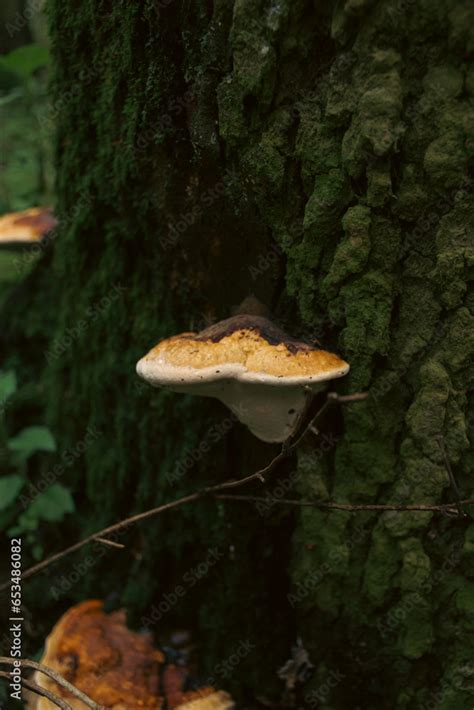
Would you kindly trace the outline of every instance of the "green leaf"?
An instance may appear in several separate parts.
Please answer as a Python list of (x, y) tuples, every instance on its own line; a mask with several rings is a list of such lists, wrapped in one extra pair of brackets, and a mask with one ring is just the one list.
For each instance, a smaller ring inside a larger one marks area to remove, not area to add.
[(54, 438), (48, 428), (43, 426), (32, 426), (22, 430), (14, 437), (9, 440), (7, 445), (9, 450), (15, 454), (16, 463), (25, 461), (33, 454), (39, 451), (54, 452), (56, 449), (56, 444)]
[(35, 43), (31, 43), (13, 50), (6, 55), (0, 57), (0, 67), (15, 73), (24, 79), (28, 79), (36, 70), (47, 65), (49, 61), (49, 53), (47, 48)]
[(39, 561), (43, 558), (43, 554), (44, 550), (43, 546), (41, 544), (37, 543), (38, 544), (34, 544), (31, 548), (31, 552), (34, 560)]
[(1, 372), (0, 375), (0, 408), (3, 406), (11, 395), (14, 394), (17, 388), (17, 382), (16, 375), (14, 371), (10, 370), (11, 371)]
[(36, 497), (25, 512), (20, 515), (15, 525), (8, 529), (9, 536), (16, 536), (36, 531), (41, 521), (54, 522), (58, 522), (62, 520), (67, 513), (74, 512), (75, 508), (73, 499), (69, 489), (65, 488), (62, 484), (57, 483), (51, 485), (48, 489)]
[(3, 510), (9, 506), (16, 498), (25, 482), (25, 479), (21, 476), (14, 474), (6, 476), (0, 478), (0, 510)]
[(52, 522), (57, 522), (62, 520), (67, 513), (74, 512), (75, 506), (70, 490), (59, 483), (54, 483), (48, 489), (36, 497), (31, 504), (26, 512), (29, 517)]

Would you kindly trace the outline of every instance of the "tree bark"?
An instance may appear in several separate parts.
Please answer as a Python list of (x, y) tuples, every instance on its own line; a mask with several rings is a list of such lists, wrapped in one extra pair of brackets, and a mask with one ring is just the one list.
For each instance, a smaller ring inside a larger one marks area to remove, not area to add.
[[(84, 440), (88, 427), (98, 434), (61, 478), (75, 493), (77, 516), (66, 528), (78, 539), (114, 521), (224, 479), (248, 474), (273, 457), (276, 448), (256, 441), (215, 401), (156, 391), (137, 381), (134, 364), (158, 339), (227, 317), (243, 298), (254, 293), (293, 336), (319, 340), (351, 363), (351, 373), (336, 388), (342, 393), (370, 390), (369, 400), (332, 408), (314, 439), (309, 435), (295, 457), (264, 488), (254, 485), (246, 494), (326, 499), (347, 503), (438, 503), (454, 500), (437, 438), (441, 434), (462, 496), (473, 496), (472, 407), (474, 337), (472, 168), (474, 137), (473, 7), (467, 0), (371, 0), (313, 3), (308, 0), (243, 0), (77, 3), (50, 0), (49, 11), (56, 68), (52, 114), (57, 120), (57, 208), (63, 224), (54, 246), (31, 276), (41, 300), (12, 309), (8, 326), (12, 339), (29, 329), (41, 354), (37, 368), (45, 384), (48, 421), (64, 452)], [(169, 513), (126, 534), (126, 550), (108, 551), (71, 582), (71, 572), (92, 553), (68, 560), (32, 584), (52, 620), (66, 604), (85, 597), (115, 594), (136, 626), (151, 626), (159, 638), (168, 628), (190, 625), (198, 635), (202, 672), (233, 692), (244, 707), (252, 707), (256, 696), (278, 701), (284, 686), (276, 674), (300, 637), (315, 670), (310, 680), (297, 686), (297, 702), (304, 707), (468, 710), (473, 705), (474, 531), (471, 512), (464, 521), (423, 512), (344, 512), (207, 501)]]

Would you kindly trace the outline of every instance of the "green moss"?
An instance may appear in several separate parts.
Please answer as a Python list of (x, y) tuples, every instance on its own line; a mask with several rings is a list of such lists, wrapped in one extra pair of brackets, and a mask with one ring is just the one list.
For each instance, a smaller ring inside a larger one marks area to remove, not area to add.
[(367, 189), (367, 203), (372, 207), (382, 207), (392, 195), (392, 183), (391, 176), (388, 169), (388, 165), (384, 161), (380, 164), (373, 165), (367, 167), (368, 188)]
[(432, 181), (436, 186), (445, 189), (456, 187), (459, 183), (459, 174), (463, 173), (467, 166), (467, 157), (464, 151), (463, 136), (459, 131), (452, 130), (440, 136), (430, 143), (426, 151), (424, 159), (424, 167)]
[(463, 616), (464, 620), (464, 627), (466, 631), (474, 631), (474, 583), (470, 583), (466, 581), (456, 595), (456, 606)]
[(322, 290), (328, 294), (337, 294), (338, 288), (349, 276), (362, 271), (367, 262), (370, 250), (370, 211), (367, 207), (358, 206), (349, 209), (342, 218), (342, 224), (346, 237), (337, 247), (330, 270), (322, 284)]
[(429, 604), (421, 602), (418, 595), (412, 595), (408, 594), (403, 597), (402, 608), (405, 606), (408, 610), (403, 619), (403, 629), (400, 636), (400, 649), (405, 657), (412, 660), (417, 659), (430, 652), (434, 638), (434, 632), (431, 620), (431, 616)]
[(393, 580), (398, 568), (400, 553), (393, 544), (391, 539), (380, 525), (374, 529), (370, 551), (365, 565), (364, 582), (364, 591), (373, 606), (380, 607), (386, 601), (387, 595), (391, 593)]
[(430, 576), (431, 567), (429, 558), (425, 553), (420, 541), (415, 538), (407, 539), (403, 544), (404, 555), (403, 557), (400, 582), (401, 589), (405, 591), (419, 591)]

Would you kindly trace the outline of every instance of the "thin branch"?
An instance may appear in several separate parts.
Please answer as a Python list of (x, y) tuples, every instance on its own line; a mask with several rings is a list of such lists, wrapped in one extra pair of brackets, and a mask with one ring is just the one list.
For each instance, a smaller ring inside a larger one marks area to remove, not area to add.
[(46, 698), (62, 710), (72, 710), (72, 706), (64, 700), (55, 694), (51, 691), (41, 687), (33, 681), (29, 679), (22, 679), (22, 685), (29, 690), (42, 697)]
[[(404, 505), (390, 504), (348, 504), (331, 502), (298, 500), (294, 499), (274, 498), (258, 496), (223, 494), (216, 494), (214, 498), (220, 500), (229, 500), (253, 502), (259, 502), (288, 505), (302, 507), (311, 507), (323, 509), (329, 509), (353, 512), (362, 511), (388, 511), (411, 512), (415, 511), (426, 512), (438, 512), (458, 515), (458, 511), (455, 504), (443, 504), (439, 505), (423, 504), (408, 504)], [(460, 501), (464, 505), (474, 505), (474, 498)]]
[[(72, 710), (71, 706), (64, 700), (45, 688), (42, 688), (31, 680), (22, 677), (21, 682), (22, 687), (30, 690), (37, 695), (41, 695), (42, 698), (47, 698), (55, 705), (62, 710)], [(0, 678), (6, 678), (7, 680), (11, 680), (10, 675), (4, 671), (0, 671)]]
[(96, 541), (101, 543), (107, 546), (113, 547), (119, 549), (124, 549), (126, 545), (119, 543), (97, 536), (95, 538)]
[[(56, 671), (44, 665), (32, 660), (26, 659), (19, 659), (21, 667), (31, 668), (46, 675), (55, 681), (60, 686), (61, 686), (93, 710), (103, 710), (103, 706), (99, 705), (88, 696), (73, 685)], [(15, 665), (17, 661), (8, 657), (0, 656), (0, 665)]]
[[(53, 555), (39, 563), (29, 568), (22, 573), (22, 581), (30, 577), (57, 561), (80, 549), (84, 546), (95, 540), (98, 536), (103, 537), (141, 521), (159, 514), (166, 511), (196, 500), (202, 497), (206, 492), (202, 491), (184, 497), (130, 517), (92, 534), (86, 538), (59, 552)], [(0, 586), (0, 591), (7, 589), (10, 585), (10, 580)]]
[[(63, 710), (72, 710), (71, 706), (65, 701), (57, 696), (52, 692), (40, 687), (31, 680), (21, 677), (21, 686), (39, 695), (47, 698), (55, 705)], [(0, 677), (11, 681), (10, 675), (4, 671), (0, 671)]]
[[(94, 540), (105, 538), (112, 533), (167, 511), (208, 496), (213, 498), (216, 493), (245, 485), (256, 480), (265, 483), (265, 476), (273, 472), (280, 462), (291, 454), (297, 447), (314, 424), (330, 406), (336, 403), (348, 403), (366, 399), (367, 393), (357, 393), (350, 395), (341, 396), (333, 392), (328, 394), (324, 403), (312, 418), (307, 422), (310, 402), (300, 417), (296, 429), (282, 445), (280, 452), (272, 459), (268, 465), (258, 471), (243, 478), (226, 481), (222, 483), (207, 487), (187, 496), (130, 517), (96, 532), (84, 539), (57, 553), (22, 572), (22, 581), (34, 575), (43, 570), (53, 563), (77, 551)], [(0, 585), (0, 591), (3, 591), (9, 587), (10, 581)]]
[(454, 491), (457, 506), (460, 517), (467, 517), (462, 507), (461, 494), (456, 482), (449, 458), (447, 452), (445, 444), (443, 435), (441, 434), (436, 437), (437, 442), (442, 454), (446, 470), (452, 487)]
[(259, 479), (263, 484), (266, 480), (265, 476), (273, 472), (280, 462), (291, 454), (298, 446), (304, 438), (309, 430), (311, 430), (315, 423), (325, 412), (332, 404), (339, 401), (339, 396), (335, 393), (330, 393), (321, 407), (311, 419), (305, 424), (306, 415), (309, 407), (303, 411), (294, 433), (283, 443), (280, 452), (270, 462), (266, 467), (244, 478), (237, 479), (206, 488), (206, 493), (213, 493), (217, 491), (238, 487)]
[(213, 494), (214, 492), (242, 486), (253, 481), (258, 480), (264, 484), (266, 481), (266, 475), (271, 474), (283, 459), (287, 458), (300, 443), (307, 433), (313, 426), (315, 422), (319, 419), (329, 406), (338, 400), (336, 393), (330, 393), (321, 407), (311, 419), (309, 422), (306, 422), (309, 404), (302, 413), (294, 431), (287, 440), (283, 442), (280, 452), (273, 458), (267, 466), (243, 478), (235, 479), (211, 486), (207, 487), (204, 492), (208, 494)]
[[(112, 533), (159, 514), (166, 511), (197, 500), (203, 497), (212, 495), (216, 492), (242, 486), (255, 480), (265, 481), (264, 476), (274, 470), (281, 460), (287, 457), (300, 442), (309, 427), (327, 408), (332, 402), (328, 398), (322, 407), (304, 430), (302, 434), (290, 443), (284, 442), (281, 449), (280, 453), (275, 456), (266, 467), (246, 477), (239, 479), (233, 479), (213, 486), (209, 486), (195, 493), (138, 514), (96, 532), (84, 539), (29, 568), (22, 573), (22, 581), (36, 574), (53, 563), (78, 550), (98, 538), (103, 538)], [(0, 585), (0, 592), (9, 587), (10, 581)]]

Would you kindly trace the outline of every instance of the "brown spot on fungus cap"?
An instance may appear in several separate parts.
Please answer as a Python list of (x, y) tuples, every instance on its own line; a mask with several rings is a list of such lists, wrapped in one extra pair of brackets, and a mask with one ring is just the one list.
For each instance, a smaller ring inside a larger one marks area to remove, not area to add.
[(54, 217), (52, 208), (48, 207), (36, 207), (18, 212), (8, 213), (0, 217), (0, 246), (32, 245), (42, 241), (57, 225), (57, 219)]
[(166, 386), (175, 391), (216, 397), (226, 404), (255, 435), (265, 441), (278, 442), (285, 440), (292, 432), (305, 403), (308, 391), (319, 389), (320, 383), (343, 376), (349, 371), (349, 365), (334, 354), (304, 342), (292, 338), (266, 318), (254, 315), (238, 315), (220, 322), (198, 333), (185, 333), (163, 340), (137, 363), (137, 373), (154, 386)]

